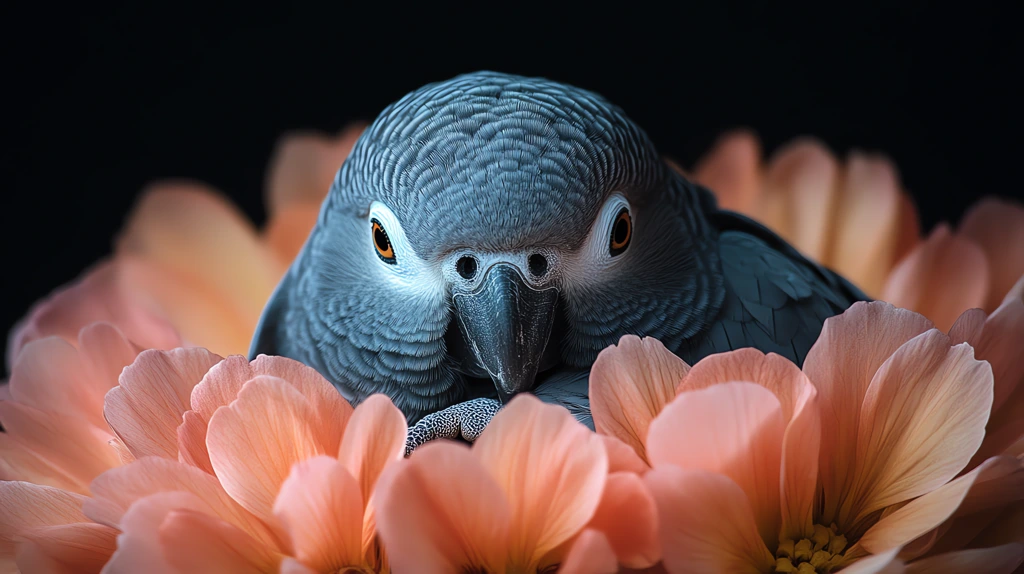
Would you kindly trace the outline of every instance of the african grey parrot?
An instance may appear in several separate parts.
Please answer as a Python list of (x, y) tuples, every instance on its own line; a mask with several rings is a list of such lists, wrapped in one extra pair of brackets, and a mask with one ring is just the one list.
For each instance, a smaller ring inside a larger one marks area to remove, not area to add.
[(827, 318), (868, 297), (842, 277), (806, 259), (774, 233), (744, 216), (718, 209), (711, 192), (685, 179), (664, 162), (643, 131), (618, 108), (592, 92), (543, 79), (480, 71), (418, 89), (387, 108), (363, 134), (337, 174), (306, 244), (267, 303), (249, 353), (291, 357), (317, 369), (354, 403), (377, 391), (388, 394), (413, 423), (410, 445), (438, 436), (474, 438), (503, 402), (516, 393), (530, 391), (546, 401), (564, 405), (590, 426), (587, 374), (598, 353), (627, 334), (655, 337), (690, 364), (709, 354), (748, 346), (779, 354), (801, 364)]

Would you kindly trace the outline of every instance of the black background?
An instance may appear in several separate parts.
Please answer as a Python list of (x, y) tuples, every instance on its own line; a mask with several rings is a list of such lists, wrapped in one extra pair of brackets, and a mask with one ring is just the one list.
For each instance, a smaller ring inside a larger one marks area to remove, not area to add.
[(942, 220), (956, 221), (967, 205), (986, 193), (1020, 198), (1020, 93), (1022, 42), (1017, 37), (1018, 19), (993, 3), (958, 3), (950, 13), (918, 2), (868, 8), (861, 3), (779, 8), (765, 3), (685, 3), (669, 12), (633, 2), (611, 8), (497, 3), (444, 6), (422, 3), (415, 9), (388, 2), (375, 9), (334, 2), (188, 10), (176, 3), (161, 7), (121, 6), (69, 9), (52, 5), (2, 10), (4, 145), (2, 156), (3, 303), (0, 326), (5, 331), (35, 301), (109, 252), (112, 240), (142, 185), (164, 177), (200, 179), (226, 192), (255, 222), (263, 221), (262, 194), (266, 163), (279, 135), (288, 130), (308, 127), (333, 132), (351, 120), (373, 118), (384, 106), (422, 84), (480, 68), (547, 77), (595, 90), (622, 106), (667, 154), (689, 167), (722, 131), (741, 125), (756, 129), (768, 152), (797, 135), (815, 134), (841, 155), (854, 148), (886, 152), (899, 166), (904, 184), (917, 200), (925, 229)]

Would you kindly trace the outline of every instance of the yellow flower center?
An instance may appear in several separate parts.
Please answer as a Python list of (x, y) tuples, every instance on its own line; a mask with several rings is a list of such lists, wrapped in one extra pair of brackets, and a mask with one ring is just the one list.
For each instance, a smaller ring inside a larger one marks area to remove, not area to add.
[(847, 539), (843, 536), (838, 534), (834, 523), (830, 528), (815, 523), (813, 536), (796, 541), (789, 539), (781, 541), (776, 552), (776, 561), (774, 572), (779, 573), (818, 574), (828, 574), (842, 565), (846, 561), (842, 554), (847, 546)]

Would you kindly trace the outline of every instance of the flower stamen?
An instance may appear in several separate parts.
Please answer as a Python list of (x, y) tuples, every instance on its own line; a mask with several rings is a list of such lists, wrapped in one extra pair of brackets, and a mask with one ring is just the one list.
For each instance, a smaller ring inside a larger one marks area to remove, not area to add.
[(789, 539), (781, 541), (776, 552), (776, 563), (773, 572), (780, 573), (813, 574), (828, 574), (846, 562), (845, 558), (842, 554), (847, 546), (847, 540), (845, 536), (838, 534), (835, 523), (828, 527), (815, 523), (813, 533), (810, 538), (806, 538), (796, 541)]

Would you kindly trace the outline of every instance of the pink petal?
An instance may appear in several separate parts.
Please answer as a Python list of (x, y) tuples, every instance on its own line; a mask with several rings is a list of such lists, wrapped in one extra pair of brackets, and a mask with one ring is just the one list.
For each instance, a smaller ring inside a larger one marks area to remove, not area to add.
[(327, 195), (337, 172), (366, 126), (361, 122), (348, 125), (335, 137), (326, 137), (320, 133), (302, 132), (287, 134), (279, 140), (270, 160), (267, 178), (267, 206), (272, 218), (283, 209), (296, 204), (310, 204), (319, 206)]
[(466, 447), (442, 441), (435, 441), (416, 449), (409, 459), (389, 467), (380, 478), (375, 496), (378, 529), (392, 568), (395, 572), (445, 573), (478, 569), (494, 572), (505, 571), (508, 550), (510, 509), (502, 489)]
[(326, 453), (324, 446), (319, 440), (312, 427), (316, 414), (304, 396), (284, 380), (266, 375), (261, 375), (246, 383), (238, 394), (238, 398), (227, 407), (219, 409), (210, 420), (207, 442), (212, 465), (225, 490), (240, 504), (261, 519), (271, 522), (274, 501), (293, 464)]
[(919, 245), (891, 271), (880, 298), (899, 307), (910, 309), (929, 317), (939, 329), (947, 332), (961, 314), (968, 309), (983, 306), (988, 290), (989, 265), (981, 249), (969, 239), (952, 234), (948, 226), (939, 224), (925, 242)]
[(647, 568), (657, 563), (661, 557), (661, 550), (659, 545), (657, 511), (654, 500), (645, 486), (641, 477), (630, 472), (617, 472), (609, 475), (598, 507), (587, 528), (600, 531), (614, 550), (619, 563), (631, 568)]
[(818, 463), (820, 451), (821, 421), (816, 391), (813, 386), (808, 384), (796, 403), (795, 412), (784, 433), (781, 466), (781, 531), (780, 538), (797, 540), (813, 535), (813, 512), (815, 497), (818, 491)]
[(841, 570), (848, 574), (902, 574), (905, 570), (905, 566), (897, 557), (900, 548), (895, 548), (886, 552), (862, 558)]
[(287, 206), (272, 216), (268, 221), (264, 231), (265, 242), (282, 263), (290, 264), (298, 255), (315, 225), (319, 216), (320, 208), (319, 204), (300, 204)]
[[(78, 348), (90, 386), (89, 391), (102, 406), (108, 391), (117, 386), (122, 371), (135, 360), (139, 352), (139, 348), (127, 339), (117, 327), (107, 323), (94, 323), (84, 327), (78, 334)], [(98, 414), (90, 409), (87, 416), (99, 426), (103, 426), (101, 410)]]
[[(202, 512), (205, 508), (204, 503), (188, 492), (172, 491), (153, 494), (134, 502), (124, 515), (120, 525), (121, 533), (117, 538), (117, 549), (103, 572), (113, 574), (130, 574), (141, 572), (159, 574), (180, 572), (171, 565), (161, 543), (159, 531), (162, 523), (172, 511), (186, 509)], [(174, 552), (181, 549), (167, 549)]]
[(522, 393), (509, 402), (492, 420), (474, 444), (473, 453), (502, 488), (512, 510), (509, 532), (510, 563), (525, 568), (536, 565), (543, 556), (577, 534), (591, 519), (600, 501), (608, 469), (607, 457), (602, 444), (595, 434), (575, 420), (565, 408), (543, 403), (532, 395)]
[(823, 490), (823, 520), (834, 521), (838, 506), (852, 479), (853, 458), (850, 454), (856, 452), (857, 429), (860, 423), (862, 402), (876, 371), (902, 344), (933, 327), (929, 321), (916, 313), (899, 309), (882, 302), (862, 303), (858, 302), (841, 315), (826, 320), (821, 334), (805, 360), (804, 371), (817, 389), (821, 415), (822, 432), (819, 465), (819, 475)]
[(997, 307), (1010, 289), (1024, 273), (1024, 205), (1010, 200), (989, 197), (981, 200), (973, 205), (960, 221), (959, 233), (980, 245), (989, 261), (990, 281), (988, 294), (983, 306), (988, 312)]
[(285, 557), (282, 561), (277, 574), (317, 574), (317, 572), (305, 566), (301, 563), (293, 558), (289, 557)]
[[(704, 470), (719, 473), (732, 479), (746, 494), (751, 504), (759, 531), (765, 540), (775, 539), (779, 534), (781, 454), (785, 427), (779, 402), (771, 392), (754, 383), (725, 383), (681, 394), (652, 422), (648, 438), (648, 447), (652, 466), (673, 465), (686, 470)], [(680, 437), (702, 437), (702, 440), (681, 440)]]
[(960, 574), (965, 572), (991, 574), (1011, 574), (1024, 560), (1024, 544), (1018, 543), (1012, 543), (1003, 546), (965, 550), (938, 555), (913, 562), (906, 569), (907, 574)]
[(840, 516), (841, 527), (875, 511), (929, 492), (949, 481), (964, 468), (981, 443), (992, 402), (992, 379), (990, 366), (973, 358), (973, 349), (966, 344), (950, 347), (947, 335), (932, 329), (904, 344), (877, 371), (864, 398), (857, 441), (857, 460), (851, 494)]
[(335, 459), (323, 455), (294, 465), (289, 476), (282, 486), (274, 506), (274, 514), (282, 523), (290, 538), (295, 557), (305, 565), (319, 572), (345, 571), (346, 567), (358, 568), (363, 564), (362, 541), (364, 502), (358, 481)]
[(921, 226), (917, 209), (911, 197), (904, 191), (900, 196), (900, 207), (895, 248), (893, 253), (892, 262), (897, 263), (907, 256), (921, 241)]
[(116, 548), (117, 531), (109, 527), (93, 523), (77, 523), (36, 528), (23, 533), (24, 539), (18, 546), (16, 562), (22, 572), (94, 572), (99, 573), (110, 558)]
[(760, 537), (746, 493), (733, 481), (722, 475), (701, 470), (683, 470), (670, 464), (654, 468), (644, 476), (644, 481), (654, 498), (658, 508), (660, 537), (664, 565), (669, 572), (679, 572), (716, 574), (721, 572), (758, 574), (772, 571), (775, 561)]
[(609, 466), (609, 473), (618, 472), (631, 472), (637, 474), (644, 474), (649, 468), (648, 464), (638, 456), (635, 450), (615, 437), (607, 435), (598, 435), (605, 447), (607, 453)]
[(612, 574), (619, 571), (615, 554), (611, 545), (603, 533), (595, 530), (585, 529), (573, 543), (565, 559), (560, 565), (558, 569), (559, 574)]
[(96, 479), (90, 486), (94, 497), (85, 501), (85, 513), (94, 521), (114, 527), (123, 527), (123, 517), (134, 502), (154, 494), (178, 491), (188, 492), (205, 505), (201, 510), (237, 526), (258, 540), (268, 544), (274, 540), (265, 526), (230, 497), (216, 478), (200, 470), (182, 463), (158, 457), (147, 457), (138, 460), (129, 465), (108, 471)]
[(283, 556), (274, 548), (260, 543), (238, 528), (201, 511), (186, 508), (173, 510), (166, 515), (159, 528), (159, 542), (167, 561), (179, 572), (190, 574), (205, 572), (210, 574), (227, 573), (254, 573), (273, 572)]
[(646, 461), (645, 445), (648, 425), (667, 403), (674, 398), (676, 388), (689, 369), (686, 363), (666, 349), (662, 343), (655, 339), (626, 335), (621, 338), (618, 345), (606, 348), (598, 356), (591, 370), (589, 387), (592, 414), (597, 432), (615, 437), (632, 447)]
[(178, 459), (177, 432), (184, 412), (190, 409), (189, 399), (193, 388), (221, 358), (201, 348), (181, 348), (170, 351), (149, 350), (142, 353), (122, 373), (119, 386), (110, 390), (106, 397), (104, 414), (112, 429), (136, 457), (159, 456)]
[(33, 450), (25, 443), (11, 436), (9, 432), (0, 432), (0, 481), (24, 481), (45, 486), (49, 486), (82, 494), (88, 493), (88, 485), (77, 478), (70, 472), (43, 457), (37, 452)]
[(1004, 456), (990, 458), (980, 466), (981, 470), (972, 487), (957, 511), (956, 516), (966, 515), (993, 508), (1005, 507), (1009, 503), (1024, 499), (1024, 460), (1016, 456)]
[(0, 558), (13, 555), (15, 537), (34, 528), (84, 522), (88, 521), (81, 509), (84, 498), (80, 495), (70, 493), (60, 489), (23, 482), (3, 481), (0, 485)]
[(715, 143), (711, 151), (700, 160), (694, 170), (694, 179), (714, 192), (720, 206), (724, 209), (750, 214), (756, 198), (761, 191), (761, 149), (756, 135), (747, 130), (737, 130), (722, 135)]
[(361, 500), (368, 503), (379, 476), (387, 464), (403, 459), (404, 454), (407, 426), (405, 415), (396, 407), (386, 395), (374, 394), (369, 397), (356, 408), (350, 420), (339, 450), (338, 460), (357, 481), (361, 488)]

